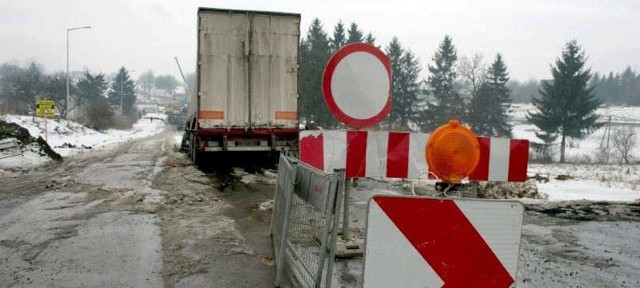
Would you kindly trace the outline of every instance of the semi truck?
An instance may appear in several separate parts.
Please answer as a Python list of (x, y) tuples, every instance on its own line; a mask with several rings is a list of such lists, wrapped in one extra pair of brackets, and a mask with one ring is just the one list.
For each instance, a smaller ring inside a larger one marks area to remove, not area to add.
[(296, 151), (299, 130), (298, 107), (298, 68), (299, 58), (298, 51), (300, 32), (300, 14), (274, 12), (199, 8), (197, 14), (197, 45), (196, 84), (190, 96), (188, 107), (188, 114), (183, 141), (183, 148), (195, 164), (200, 164), (204, 157), (215, 153), (224, 154), (260, 152), (273, 155), (283, 151)]

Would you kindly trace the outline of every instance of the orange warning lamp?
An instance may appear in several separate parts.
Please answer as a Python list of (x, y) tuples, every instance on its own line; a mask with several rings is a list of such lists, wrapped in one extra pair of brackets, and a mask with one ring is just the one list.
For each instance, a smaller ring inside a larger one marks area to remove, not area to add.
[(460, 125), (459, 121), (452, 119), (448, 123), (437, 128), (431, 135), (425, 150), (425, 154), (430, 172), (434, 173), (439, 179), (446, 183), (458, 184), (473, 171), (478, 164), (480, 159), (480, 150), (479, 143), (474, 133), (464, 126)]

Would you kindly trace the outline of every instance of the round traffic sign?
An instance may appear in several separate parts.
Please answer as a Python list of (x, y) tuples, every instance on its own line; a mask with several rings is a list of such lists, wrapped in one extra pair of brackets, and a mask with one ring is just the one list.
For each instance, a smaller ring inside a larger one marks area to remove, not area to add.
[(385, 54), (374, 46), (362, 43), (352, 43), (341, 48), (330, 58), (325, 68), (322, 81), (324, 98), (328, 107), (338, 120), (350, 126), (361, 128), (372, 126), (386, 118), (391, 108), (391, 64)]

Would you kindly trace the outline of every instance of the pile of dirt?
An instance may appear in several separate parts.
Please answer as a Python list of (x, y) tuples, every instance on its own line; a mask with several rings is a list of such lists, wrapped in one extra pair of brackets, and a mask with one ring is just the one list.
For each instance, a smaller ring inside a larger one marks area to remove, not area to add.
[(535, 180), (529, 180), (523, 183), (509, 182), (487, 182), (480, 185), (478, 193), (478, 198), (495, 199), (510, 199), (521, 198), (544, 199), (548, 196), (539, 193)]
[(0, 139), (12, 138), (16, 138), (20, 142), (22, 147), (34, 142), (36, 140), (29, 134), (28, 130), (14, 123), (10, 123), (0, 120)]
[(581, 221), (640, 221), (640, 203), (595, 202), (583, 200), (579, 201), (547, 202), (525, 205), (526, 210), (548, 215), (553, 217)]
[(80, 147), (77, 146), (67, 142), (66, 142), (61, 145), (54, 147), (57, 148), (79, 148), (88, 149), (92, 149), (92, 147), (90, 146), (80, 145)]
[(19, 125), (14, 123), (10, 123), (0, 120), (0, 140), (7, 138), (13, 138), (17, 139), (20, 144), (21, 149), (29, 148), (27, 147), (32, 146), (36, 146), (38, 151), (42, 156), (46, 155), (52, 159), (57, 161), (61, 161), (62, 157), (51, 148), (45, 140), (41, 137), (35, 138), (30, 135), (27, 129)]

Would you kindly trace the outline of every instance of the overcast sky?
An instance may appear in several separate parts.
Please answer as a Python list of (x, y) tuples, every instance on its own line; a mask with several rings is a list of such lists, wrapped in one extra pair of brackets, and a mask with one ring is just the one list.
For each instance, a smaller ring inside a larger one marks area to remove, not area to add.
[(290, 12), (302, 14), (301, 31), (305, 35), (312, 18), (319, 17), (329, 35), (340, 18), (346, 23), (356, 22), (365, 33), (371, 31), (377, 39), (379, 45), (385, 46), (394, 35), (398, 37), (403, 46), (409, 48), (421, 59), (424, 78), (427, 65), (445, 34), (451, 35), (460, 56), (481, 53), (487, 62), (491, 62), (496, 53), (502, 53), (513, 79), (524, 80), (531, 78), (542, 79), (550, 77), (549, 67), (559, 55), (565, 43), (575, 38), (587, 52), (589, 67), (598, 72), (621, 71), (627, 66), (637, 69), (640, 65), (640, 0), (593, 0), (589, 1), (567, 0), (438, 0), (383, 1), (339, 0), (310, 1), (292, 0), (213, 1), (183, 0), (161, 1), (141, 0), (0, 0), (0, 62), (11, 62), (21, 65), (32, 59), (44, 65), (47, 72), (61, 71), (65, 70), (65, 29), (73, 27), (91, 25), (91, 29), (70, 32), (70, 70), (89, 70), (93, 72), (114, 73), (121, 65), (133, 71), (134, 78), (147, 69), (152, 69), (156, 75), (167, 74), (180, 75), (172, 57), (178, 57), (186, 73), (195, 71), (196, 35), (196, 7), (207, 7)]

